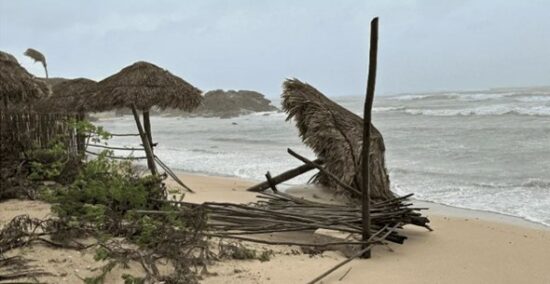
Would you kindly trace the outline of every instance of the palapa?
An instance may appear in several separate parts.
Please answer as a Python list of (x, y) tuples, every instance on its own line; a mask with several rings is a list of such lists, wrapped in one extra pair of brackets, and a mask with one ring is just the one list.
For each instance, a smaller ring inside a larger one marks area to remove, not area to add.
[(0, 51), (0, 94), (2, 102), (0, 108), (6, 108), (26, 106), (41, 98), (49, 96), (50, 90), (47, 84), (41, 80), (36, 78), (20, 65), (14, 56), (5, 52)]
[(98, 111), (106, 111), (121, 108), (131, 108), (134, 103), (136, 108), (142, 111), (149, 111), (151, 107), (155, 106), (163, 109), (168, 108), (176, 108), (186, 111), (190, 111), (199, 106), (202, 101), (201, 91), (182, 79), (172, 74), (168, 71), (148, 62), (140, 61), (126, 67), (119, 72), (99, 82), (97, 92), (89, 98), (89, 106)]
[[(323, 160), (325, 169), (353, 188), (360, 189), (362, 180), (361, 169), (361, 160), (363, 122), (362, 118), (332, 101), (312, 86), (295, 79), (290, 79), (285, 81), (283, 85), (282, 104), (283, 108), (288, 114), (287, 120), (294, 118), (301, 137), (304, 143), (313, 149), (319, 159)], [(371, 159), (369, 163), (372, 168), (371, 197), (375, 200), (386, 200), (396, 197), (390, 190), (389, 177), (386, 170), (384, 157), (385, 145), (381, 134), (373, 125), (371, 129), (370, 154)], [(314, 181), (333, 189), (340, 193), (347, 192), (353, 197), (358, 197), (356, 193), (350, 192), (320, 172), (314, 177)]]
[(79, 78), (75, 79), (71, 79), (53, 83), (49, 82), (52, 86), (52, 95), (45, 99), (43, 101), (40, 107), (39, 107), (41, 111), (70, 113), (83, 113), (88, 111), (89, 107), (87, 107), (87, 97), (92, 95), (95, 90), (97, 83), (91, 79), (83, 78)]
[[(155, 106), (161, 109), (171, 108), (175, 108), (187, 111), (191, 111), (200, 105), (203, 98), (200, 90), (166, 70), (147, 62), (140, 61), (124, 68), (119, 72), (99, 82), (95, 94), (89, 97), (86, 101), (86, 105), (92, 109), (98, 111), (103, 111), (126, 107), (131, 108), (147, 155), (148, 166), (154, 176), (157, 173), (153, 151), (154, 143), (152, 138), (149, 114), (150, 109)], [(141, 110), (143, 114), (143, 119), (144, 123), (142, 127), (137, 110)]]

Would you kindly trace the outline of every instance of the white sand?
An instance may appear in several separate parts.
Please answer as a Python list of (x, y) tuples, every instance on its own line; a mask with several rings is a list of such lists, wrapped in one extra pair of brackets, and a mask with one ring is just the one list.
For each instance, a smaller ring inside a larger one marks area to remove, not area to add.
[[(325, 278), (321, 283), (536, 283), (550, 283), (550, 229), (511, 217), (476, 211), (455, 209), (429, 203), (421, 204), (435, 209), (428, 212), (434, 232), (428, 232), (424, 229), (412, 226), (406, 227), (403, 233), (410, 238), (402, 245), (390, 244), (392, 251), (382, 246), (374, 247), (372, 259), (366, 260), (355, 260)], [(233, 260), (216, 263), (208, 270), (218, 275), (206, 277), (202, 283), (305, 283), (344, 259), (342, 252), (328, 251), (316, 256), (296, 254), (296, 248), (283, 246), (271, 246), (266, 248), (275, 250), (276, 254), (269, 262)], [(103, 264), (93, 261), (93, 250), (82, 252), (49, 248), (38, 244), (15, 252), (37, 260), (36, 264), (58, 276), (39, 280), (58, 283), (80, 283), (82, 277), (99, 274), (96, 268)], [(185, 195), (185, 200), (194, 202), (217, 201), (247, 203), (255, 200), (255, 194), (243, 191), (251, 182), (233, 178), (181, 174), (181, 178), (198, 193)], [(0, 204), (0, 227), (15, 215), (27, 213), (40, 218), (49, 214), (49, 205), (36, 201), (21, 201), (11, 200)], [(130, 270), (117, 268), (107, 277), (107, 283), (121, 283), (121, 274), (128, 273), (137, 276), (144, 271), (137, 265), (132, 265)], [(330, 199), (332, 195), (311, 189), (292, 193), (314, 198)], [(298, 238), (311, 238), (312, 234), (297, 234)], [(349, 272), (340, 282), (339, 279), (351, 268)], [(261, 246), (254, 244), (257, 249)]]

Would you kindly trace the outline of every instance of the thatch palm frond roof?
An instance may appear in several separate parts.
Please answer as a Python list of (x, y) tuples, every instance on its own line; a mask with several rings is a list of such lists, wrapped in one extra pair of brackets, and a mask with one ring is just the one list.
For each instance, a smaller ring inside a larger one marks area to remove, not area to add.
[(3, 102), (1, 107), (6, 107), (15, 106), (21, 104), (28, 104), (33, 102), (38, 99), (48, 96), (50, 92), (48, 85), (44, 82), (36, 78), (20, 65), (13, 55), (0, 51), (0, 98)]
[[(284, 81), (283, 87), (282, 102), (283, 110), (288, 113), (287, 121), (294, 118), (302, 140), (308, 146), (323, 160), (325, 169), (334, 174), (347, 184), (359, 190), (362, 182), (361, 173), (361, 158), (363, 122), (362, 118), (332, 101), (312, 86), (295, 79)], [(389, 188), (389, 180), (385, 167), (384, 154), (385, 148), (381, 133), (373, 125), (371, 136), (371, 164), (373, 171), (371, 195), (375, 199), (386, 199), (393, 196)], [(328, 177), (318, 173), (314, 180), (339, 192), (344, 192), (345, 190)]]
[(56, 81), (52, 86), (52, 95), (43, 100), (41, 110), (46, 111), (73, 113), (78, 113), (87, 111), (86, 101), (86, 97), (92, 95), (95, 90), (97, 84), (95, 81), (85, 78), (79, 78), (75, 79)]
[(168, 71), (148, 62), (140, 61), (126, 67), (119, 72), (99, 82), (96, 94), (90, 98), (89, 104), (95, 107), (94, 109), (102, 111), (126, 107), (131, 107), (134, 103), (138, 109), (146, 111), (152, 107), (156, 106), (162, 109), (169, 108), (175, 108), (190, 111), (199, 106), (202, 101), (201, 91), (182, 79), (172, 74)]

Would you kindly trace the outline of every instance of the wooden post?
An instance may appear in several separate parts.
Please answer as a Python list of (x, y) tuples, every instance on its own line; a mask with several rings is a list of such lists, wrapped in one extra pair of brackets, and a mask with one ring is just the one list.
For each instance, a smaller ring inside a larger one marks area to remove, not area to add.
[(270, 186), (270, 187), (273, 191), (274, 192), (278, 192), (278, 188), (277, 190), (276, 185), (272, 179), (272, 177), (269, 171), (265, 174), (265, 176), (267, 181)]
[[(371, 117), (371, 113), (374, 95), (377, 63), (378, 24), (378, 18), (376, 17), (371, 21), (370, 38), (370, 44), (369, 65), (368, 78), (365, 103), (364, 108), (364, 121), (363, 136), (362, 159), (362, 177), (363, 181), (362, 188), (362, 224), (363, 228), (362, 239), (365, 242), (371, 238), (370, 229), (371, 224), (370, 215), (370, 178), (371, 170), (369, 165), (370, 145)], [(363, 258), (371, 258), (371, 249), (366, 249), (369, 245), (365, 243), (363, 246), (364, 252), (362, 255)]]
[(154, 153), (154, 144), (153, 144), (151, 128), (150, 117), (149, 111), (144, 111), (143, 113), (144, 129), (145, 131), (151, 147), (151, 149)]
[(153, 175), (157, 175), (157, 171), (154, 159), (154, 155), (152, 151), (151, 146), (149, 143), (149, 140), (141, 124), (140, 120), (139, 115), (134, 104), (133, 103), (131, 107), (134, 118), (136, 122), (136, 125), (138, 129), (145, 151), (146, 154), (148, 167)]

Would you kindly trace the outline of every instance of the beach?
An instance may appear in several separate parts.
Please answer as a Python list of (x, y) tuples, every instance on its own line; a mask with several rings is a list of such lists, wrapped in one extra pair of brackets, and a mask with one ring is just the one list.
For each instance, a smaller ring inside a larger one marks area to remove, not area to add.
[[(404, 283), (550, 283), (550, 273), (548, 269), (550, 255), (550, 228), (514, 217), (478, 211), (460, 209), (419, 201), (418, 206), (434, 208), (423, 212), (430, 218), (433, 232), (429, 232), (423, 228), (408, 226), (402, 231), (408, 238), (403, 245), (374, 246), (371, 260), (357, 259), (326, 277), (321, 283), (362, 283), (366, 281)], [(296, 247), (249, 244), (257, 249), (272, 249), (275, 255), (269, 261), (249, 260), (226, 260), (214, 263), (208, 268), (209, 274), (203, 277), (202, 283), (306, 283), (343, 260), (345, 256), (340, 251), (326, 251), (317, 255), (304, 254)], [(55, 275), (43, 277), (42, 281), (53, 283), (79, 283), (82, 278), (98, 274), (98, 268), (105, 263), (93, 261), (94, 249), (87, 249), (82, 252), (64, 249), (58, 249), (36, 244), (30, 247), (14, 250), (11, 255), (18, 254), (34, 260), (34, 264)], [(183, 200), (199, 203), (207, 201), (246, 203), (256, 201), (256, 194), (244, 190), (255, 182), (237, 178), (178, 173), (179, 177), (197, 193), (186, 193)], [(16, 215), (25, 214), (41, 218), (49, 215), (49, 205), (38, 201), (8, 200), (0, 204), (0, 227)], [(289, 188), (287, 192), (299, 196), (330, 202), (338, 201), (330, 194), (310, 186)], [(120, 283), (122, 274), (138, 275), (143, 272), (139, 264), (131, 263), (129, 269), (117, 267), (107, 275), (106, 283)], [(173, 190), (179, 188), (169, 179), (166, 184)], [(301, 234), (305, 239), (312, 234)]]

